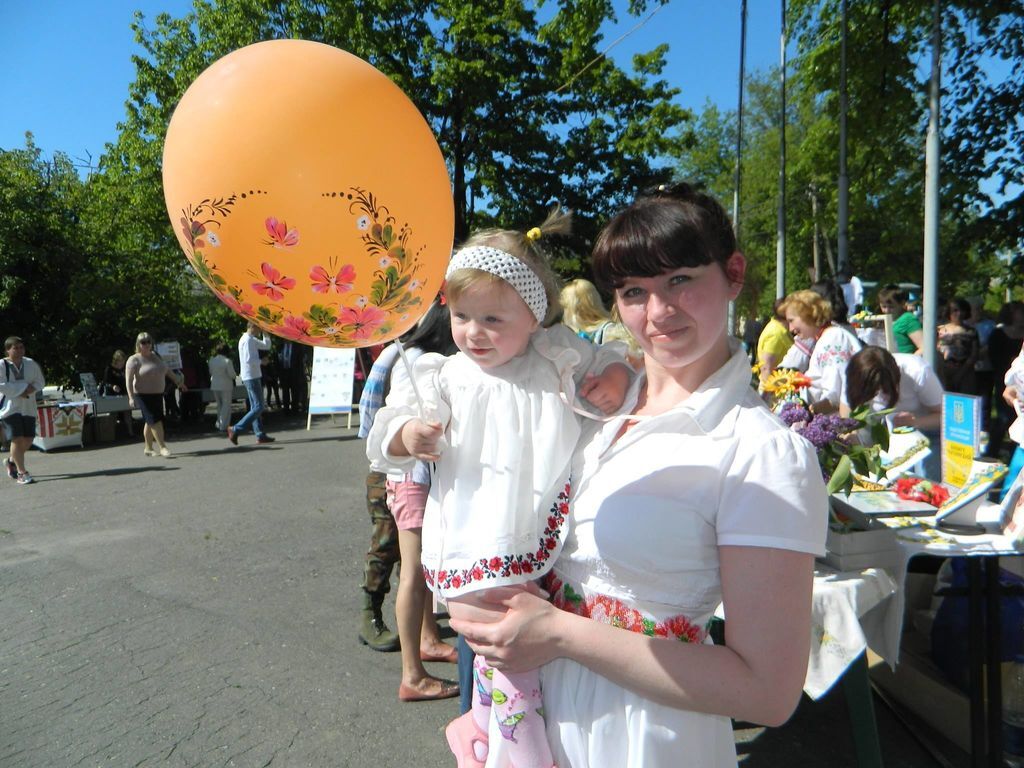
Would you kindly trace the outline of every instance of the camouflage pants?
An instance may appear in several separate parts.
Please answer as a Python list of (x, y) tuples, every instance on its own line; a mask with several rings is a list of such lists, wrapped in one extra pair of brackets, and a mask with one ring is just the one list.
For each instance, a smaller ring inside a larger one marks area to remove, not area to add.
[(396, 523), (386, 503), (386, 474), (372, 471), (367, 474), (366, 482), (367, 492), (367, 507), (372, 526), (372, 532), (369, 548), (366, 555), (362, 588), (367, 593), (381, 598), (390, 591), (390, 577), (395, 564), (399, 562), (400, 556)]

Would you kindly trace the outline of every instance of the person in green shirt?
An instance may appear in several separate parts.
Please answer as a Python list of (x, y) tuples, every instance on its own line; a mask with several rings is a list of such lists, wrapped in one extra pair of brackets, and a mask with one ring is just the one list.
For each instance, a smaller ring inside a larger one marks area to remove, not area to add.
[(922, 354), (923, 340), (923, 328), (920, 322), (914, 314), (906, 309), (908, 297), (906, 293), (896, 285), (890, 284), (881, 289), (877, 295), (881, 312), (895, 317), (892, 326), (898, 352), (910, 354)]

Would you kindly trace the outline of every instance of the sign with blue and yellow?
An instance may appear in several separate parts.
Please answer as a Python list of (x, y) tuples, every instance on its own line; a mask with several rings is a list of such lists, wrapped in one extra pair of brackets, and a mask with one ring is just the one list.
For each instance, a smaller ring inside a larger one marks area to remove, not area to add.
[(959, 487), (965, 484), (970, 473), (974, 459), (980, 447), (981, 421), (981, 398), (957, 393), (945, 393), (943, 397), (941, 434), (942, 438), (942, 481), (949, 485)]

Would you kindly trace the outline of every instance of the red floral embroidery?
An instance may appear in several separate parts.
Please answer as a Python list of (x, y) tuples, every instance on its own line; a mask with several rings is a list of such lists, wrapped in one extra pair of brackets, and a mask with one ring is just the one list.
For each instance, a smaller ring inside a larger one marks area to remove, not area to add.
[(543, 569), (560, 542), (569, 510), (568, 500), (571, 492), (571, 483), (566, 483), (563, 489), (558, 495), (548, 514), (546, 527), (541, 536), (537, 550), (521, 554), (509, 554), (493, 556), (481, 559), (471, 567), (459, 570), (438, 570), (434, 572), (425, 567), (423, 569), (425, 581), (432, 588), (436, 585), (443, 591), (454, 589), (476, 582), (502, 577), (528, 575)]
[(545, 579), (545, 588), (552, 596), (552, 603), (558, 608), (587, 618), (641, 634), (656, 637), (674, 637), (683, 642), (698, 644), (703, 643), (707, 635), (707, 628), (696, 625), (684, 615), (677, 615), (659, 622), (613, 597), (605, 595), (595, 595), (585, 598), (552, 574)]

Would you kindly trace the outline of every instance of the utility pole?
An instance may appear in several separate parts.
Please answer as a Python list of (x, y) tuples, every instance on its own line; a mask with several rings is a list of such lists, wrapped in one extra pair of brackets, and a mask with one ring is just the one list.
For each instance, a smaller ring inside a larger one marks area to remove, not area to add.
[(785, 294), (786, 248), (785, 236), (786, 220), (786, 58), (786, 0), (781, 0), (780, 63), (780, 87), (781, 91), (780, 130), (779, 193), (777, 217), (777, 253), (776, 276), (776, 298), (783, 298)]
[(848, 232), (849, 208), (849, 179), (847, 173), (847, 48), (848, 26), (848, 0), (841, 0), (841, 51), (840, 74), (840, 108), (839, 123), (840, 133), (838, 195), (838, 257), (836, 267), (836, 274), (849, 274), (849, 255)]
[(939, 240), (940, 109), (941, 75), (941, 0), (933, 0), (932, 61), (929, 100), (929, 117), (926, 146), (923, 274), (922, 287), (924, 357), (930, 364), (935, 365), (937, 319), (936, 315), (937, 271)]
[[(747, 6), (747, 0), (741, 0), (741, 27), (739, 73), (738, 94), (737, 125), (736, 153), (734, 179), (733, 227), (738, 243), (740, 234), (739, 225), (740, 192), (741, 182), (741, 156), (743, 125), (743, 110), (745, 67), (745, 53)], [(730, 335), (735, 335), (735, 303), (730, 301), (728, 311), (727, 330)]]

